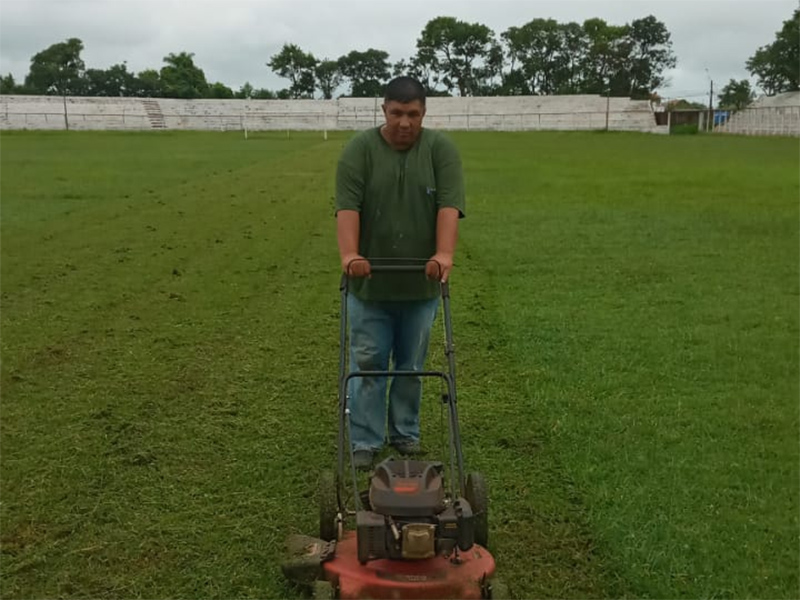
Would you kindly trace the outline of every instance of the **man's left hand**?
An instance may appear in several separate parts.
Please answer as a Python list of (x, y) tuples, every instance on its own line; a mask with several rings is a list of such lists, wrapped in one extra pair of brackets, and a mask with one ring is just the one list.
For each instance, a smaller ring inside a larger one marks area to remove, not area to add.
[(453, 266), (453, 258), (452, 254), (438, 253), (431, 257), (426, 265), (426, 275), (429, 279), (438, 280), (443, 283), (447, 281), (450, 272)]

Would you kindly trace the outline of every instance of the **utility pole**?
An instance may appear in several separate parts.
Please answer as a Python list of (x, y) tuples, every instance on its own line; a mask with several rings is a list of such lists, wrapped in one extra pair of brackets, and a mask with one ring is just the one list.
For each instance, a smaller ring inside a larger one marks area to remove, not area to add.
[(65, 130), (69, 131), (69, 125), (67, 109), (67, 102), (66, 98), (67, 92), (67, 88), (64, 73), (64, 69), (63, 65), (59, 65), (59, 84), (61, 89), (63, 101), (64, 115), (65, 126)]
[(713, 80), (711, 80), (710, 83), (709, 106), (709, 115), (708, 128), (709, 132), (713, 131)]

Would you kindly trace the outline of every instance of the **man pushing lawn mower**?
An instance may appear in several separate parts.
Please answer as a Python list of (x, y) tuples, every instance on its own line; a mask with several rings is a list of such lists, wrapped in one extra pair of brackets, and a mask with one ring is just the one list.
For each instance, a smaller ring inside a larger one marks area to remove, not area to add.
[[(425, 89), (416, 79), (398, 76), (387, 85), (383, 107), (386, 123), (358, 134), (345, 148), (338, 163), (336, 182), (337, 237), (343, 271), (351, 279), (346, 309), (350, 320), (350, 368), (354, 371), (387, 371), (392, 360), (396, 371), (421, 371), (427, 355), (430, 333), (438, 308), (441, 282), (446, 282), (453, 263), (459, 219), (465, 215), (465, 197), (461, 160), (455, 145), (441, 133), (421, 127), (426, 109)], [(357, 377), (349, 381), (350, 437), (355, 468), (368, 471), (387, 438), (386, 377)], [(388, 442), (403, 456), (413, 456), (420, 452), (420, 425), (421, 379), (417, 377), (394, 377), (388, 392)], [(411, 272), (402, 274), (372, 269), (410, 259), (423, 259), (427, 279)]]
[[(448, 276), (453, 264), (458, 221), (464, 214), (464, 191), (461, 164), (457, 150), (445, 136), (421, 127), (425, 111), (425, 90), (416, 80), (403, 76), (388, 83), (384, 106), (385, 124), (357, 135), (344, 149), (337, 169), (336, 200), (338, 240), (342, 264), (341, 295), (337, 469), (322, 471), (319, 494), (319, 538), (291, 535), (288, 546), (292, 557), (282, 567), (289, 580), (313, 587), (315, 598), (504, 598), (507, 591), (494, 577), (496, 561), (488, 549), (488, 492), (481, 473), (465, 471), (459, 428)], [(421, 378), (438, 377), (447, 385), (442, 400), (448, 414), (450, 462), (414, 459), (419, 454)], [(432, 326), (441, 298), (448, 372), (423, 371)], [(388, 440), (398, 454), (373, 464), (386, 439), (386, 382), (389, 375)], [(370, 470), (367, 490), (359, 489), (357, 469)]]

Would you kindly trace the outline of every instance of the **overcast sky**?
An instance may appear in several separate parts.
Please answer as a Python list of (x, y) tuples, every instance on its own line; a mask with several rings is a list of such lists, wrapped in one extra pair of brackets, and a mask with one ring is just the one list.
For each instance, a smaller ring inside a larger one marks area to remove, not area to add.
[(0, 74), (12, 73), (21, 82), (28, 71), (31, 56), (54, 43), (78, 36), (84, 43), (83, 57), (87, 68), (104, 68), (126, 60), (130, 71), (161, 67), (163, 57), (172, 52), (194, 52), (196, 64), (203, 69), (209, 82), (220, 81), (237, 91), (246, 80), (258, 88), (281, 89), (289, 83), (273, 74), (265, 64), (286, 42), (294, 43), (319, 58), (334, 59), (352, 50), (380, 49), (389, 53), (392, 62), (414, 55), (416, 40), (427, 21), (440, 15), (488, 25), (498, 36), (510, 26), (520, 26), (534, 18), (552, 18), (563, 23), (597, 17), (617, 26), (651, 14), (663, 22), (671, 33), (678, 66), (668, 73), (669, 84), (660, 90), (661, 96), (707, 98), (710, 75), (716, 91), (731, 79), (750, 78), (744, 64), (758, 47), (772, 42), (783, 21), (789, 19), (799, 0), (571, 0), (549, 1), (517, 0), (71, 0), (0, 0)]

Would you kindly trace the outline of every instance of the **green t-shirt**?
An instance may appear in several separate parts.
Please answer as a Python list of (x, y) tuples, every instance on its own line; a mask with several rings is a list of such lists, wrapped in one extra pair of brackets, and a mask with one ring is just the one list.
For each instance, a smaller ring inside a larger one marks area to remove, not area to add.
[[(377, 127), (359, 133), (345, 147), (338, 163), (336, 182), (336, 210), (354, 210), (360, 213), (359, 253), (374, 264), (402, 262), (395, 259), (428, 259), (436, 253), (436, 229), (438, 210), (444, 207), (458, 208), (461, 218), (465, 213), (465, 197), (462, 167), (458, 150), (450, 139), (441, 133), (423, 128), (414, 146), (404, 151), (395, 150), (386, 142)], [(416, 300), (436, 297), (440, 290), (437, 282), (427, 280), (424, 274), (375, 273), (370, 279), (351, 279), (350, 291), (364, 300)]]

